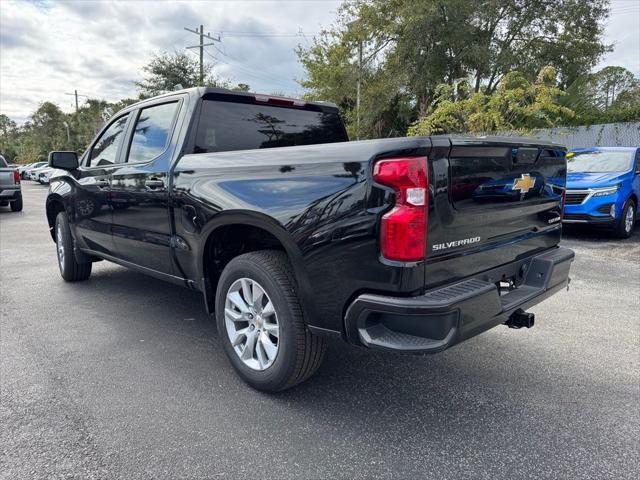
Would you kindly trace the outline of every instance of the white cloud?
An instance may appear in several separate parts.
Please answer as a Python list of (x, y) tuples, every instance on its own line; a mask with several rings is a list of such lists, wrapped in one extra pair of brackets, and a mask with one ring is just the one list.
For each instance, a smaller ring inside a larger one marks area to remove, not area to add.
[[(194, 28), (202, 22), (213, 35), (222, 32), (246, 32), (295, 34), (301, 29), (307, 36), (235, 36), (231, 33), (224, 34), (218, 48), (208, 47), (207, 61), (215, 63), (215, 72), (222, 77), (251, 85), (252, 90), (269, 93), (275, 91), (296, 95), (303, 93), (295, 80), (304, 76), (293, 49), (299, 44), (307, 45), (314, 33), (333, 24), (340, 0), (254, 1), (145, 1), (113, 2), (35, 0), (31, 2), (0, 1), (0, 111), (22, 123), (44, 100), (53, 100), (66, 111), (73, 110), (74, 98), (64, 94), (77, 89), (80, 94), (112, 101), (137, 94), (134, 81), (140, 78), (141, 67), (147, 63), (154, 52), (178, 50), (198, 42), (197, 36), (185, 31), (183, 27)], [(614, 0), (605, 33), (605, 42), (615, 44), (615, 50), (606, 56), (598, 67), (609, 65), (622, 65), (640, 76), (640, 3), (636, 0)]]
[[(112, 101), (137, 94), (134, 82), (140, 79), (141, 67), (149, 61), (154, 52), (179, 50), (198, 43), (198, 37), (182, 27), (196, 28), (201, 22), (214, 36), (223, 31), (221, 44), (207, 48), (206, 62), (215, 64), (215, 74), (235, 82), (248, 83), (253, 90), (269, 93), (275, 91), (300, 95), (301, 90), (295, 79), (302, 77), (303, 71), (294, 52), (295, 46), (309, 42), (314, 34), (334, 20), (340, 0), (276, 1), (250, 1), (204, 2), (200, 1), (58, 2), (51, 1), (17, 2), (1, 0), (0, 6), (0, 111), (21, 123), (45, 100), (53, 101), (66, 111), (73, 110), (74, 98), (65, 94), (77, 89), (80, 94)], [(294, 33), (303, 31), (308, 36), (235, 36), (224, 32)]]
[(636, 0), (613, 0), (611, 3), (611, 17), (607, 20), (604, 35), (605, 43), (613, 44), (614, 50), (603, 58), (597, 68), (598, 69), (608, 66), (622, 66), (634, 73), (636, 77), (640, 77), (640, 1)]

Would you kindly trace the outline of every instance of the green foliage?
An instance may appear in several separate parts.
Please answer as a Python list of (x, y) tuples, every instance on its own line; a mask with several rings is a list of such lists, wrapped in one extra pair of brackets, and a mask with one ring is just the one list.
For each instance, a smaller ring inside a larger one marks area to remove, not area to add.
[(575, 114), (570, 108), (560, 105), (557, 100), (565, 93), (555, 86), (556, 73), (553, 67), (548, 66), (541, 70), (535, 81), (531, 82), (521, 73), (516, 71), (510, 72), (504, 76), (493, 93), (474, 92), (462, 81), (453, 86), (442, 84), (436, 89), (437, 93), (433, 111), (416, 122), (409, 128), (408, 135), (429, 135), (443, 133), (482, 133), (509, 130), (517, 130), (550, 127), (563, 123), (565, 119), (572, 118)]
[[(360, 130), (364, 138), (402, 133), (410, 123), (430, 112), (436, 98), (436, 90), (440, 84), (454, 85), (464, 78), (469, 92), (488, 94), (494, 93), (505, 75), (516, 70), (529, 81), (534, 81), (538, 72), (545, 66), (553, 66), (559, 87), (563, 88), (587, 74), (609, 47), (601, 42), (602, 22), (608, 16), (609, 0), (373, 0), (367, 1), (347, 0), (339, 10), (336, 24), (316, 38), (311, 48), (298, 48), (297, 54), (308, 75), (300, 84), (307, 89), (309, 98), (330, 100), (338, 105), (349, 122), (348, 128), (352, 136), (357, 118), (355, 110), (357, 79), (361, 78)], [(362, 43), (362, 67), (359, 69), (358, 52)]]
[[(143, 96), (149, 97), (177, 89), (194, 87), (199, 85), (199, 64), (198, 60), (184, 52), (179, 52), (169, 53), (164, 52), (155, 55), (149, 63), (142, 68), (146, 75), (144, 80), (135, 83)], [(204, 84), (215, 83), (215, 79), (212, 76), (212, 65), (204, 65)]]
[(203, 81), (201, 86), (199, 79), (200, 74), (199, 61), (195, 58), (183, 52), (167, 53), (163, 52), (155, 55), (149, 63), (143, 67), (145, 78), (134, 84), (139, 88), (141, 98), (146, 98), (182, 88), (189, 88), (199, 86), (227, 88), (242, 91), (249, 91), (249, 85), (243, 83), (233, 85), (227, 81), (219, 79), (213, 72), (213, 65), (205, 63), (203, 67)]

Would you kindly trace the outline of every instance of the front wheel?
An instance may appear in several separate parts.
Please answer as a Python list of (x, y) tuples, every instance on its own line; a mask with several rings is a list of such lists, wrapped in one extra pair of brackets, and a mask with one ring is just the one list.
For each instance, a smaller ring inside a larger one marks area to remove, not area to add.
[(634, 202), (630, 198), (626, 203), (622, 211), (622, 213), (616, 224), (614, 228), (614, 235), (619, 238), (629, 238), (633, 230), (635, 222), (636, 216), (636, 206)]
[(88, 279), (91, 273), (92, 266), (91, 262), (78, 262), (75, 254), (73, 241), (66, 212), (59, 212), (56, 218), (55, 227), (56, 250), (60, 272), (64, 280), (69, 282), (82, 281)]
[(225, 351), (232, 365), (243, 380), (258, 390), (269, 392), (282, 391), (306, 380), (318, 369), (324, 356), (326, 345), (324, 339), (311, 334), (306, 326), (297, 293), (297, 287), (291, 267), (285, 254), (277, 251), (264, 250), (241, 255), (233, 259), (222, 272), (216, 294), (216, 320)]

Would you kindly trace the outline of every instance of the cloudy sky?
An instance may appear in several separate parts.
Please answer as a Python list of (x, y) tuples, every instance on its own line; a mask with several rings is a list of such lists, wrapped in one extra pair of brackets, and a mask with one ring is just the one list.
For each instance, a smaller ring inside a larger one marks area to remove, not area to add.
[[(53, 100), (65, 111), (73, 110), (74, 98), (67, 94), (77, 89), (79, 94), (112, 101), (137, 94), (133, 82), (139, 78), (141, 67), (149, 61), (153, 52), (180, 50), (199, 41), (197, 36), (184, 30), (202, 24), (215, 36), (220, 34), (222, 41), (214, 47), (207, 47), (206, 60), (215, 64), (215, 73), (234, 82), (248, 83), (254, 91), (270, 93), (275, 91), (293, 95), (302, 93), (296, 81), (304, 74), (293, 50), (298, 44), (309, 45), (314, 34), (333, 23), (340, 0), (246, 1), (142, 1), (117, 2), (32, 0), (20, 1), (0, 0), (0, 111), (21, 124), (44, 100)], [(604, 59), (601, 65), (622, 65), (640, 76), (640, 0), (613, 0), (611, 17), (607, 23), (605, 41), (616, 45), (615, 50)], [(196, 59), (197, 50), (190, 50)]]

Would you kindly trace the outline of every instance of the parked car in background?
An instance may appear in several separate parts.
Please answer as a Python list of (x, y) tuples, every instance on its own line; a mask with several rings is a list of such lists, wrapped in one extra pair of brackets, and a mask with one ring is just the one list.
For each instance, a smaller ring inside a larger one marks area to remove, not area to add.
[(39, 173), (50, 167), (46, 164), (37, 168), (33, 168), (29, 170), (29, 179), (33, 181), (38, 182), (39, 180)]
[(628, 238), (632, 233), (638, 213), (638, 200), (640, 196), (640, 147), (595, 147), (571, 150), (568, 154), (565, 207), (563, 223), (584, 224), (610, 229), (619, 238)]
[(10, 205), (12, 211), (21, 211), (23, 207), (20, 178), (18, 171), (14, 168), (9, 166), (3, 156), (0, 154), (0, 206), (5, 206)]
[(21, 178), (24, 179), (30, 179), (30, 175), (33, 169), (41, 168), (47, 166), (47, 162), (36, 162), (27, 166), (22, 170), (21, 174)]
[(17, 170), (19, 174), (21, 179), (26, 179), (26, 170), (35, 164), (33, 163), (29, 164), (23, 165), (18, 166)]
[(48, 185), (50, 182), (50, 178), (55, 169), (48, 167), (43, 169), (39, 170), (38, 179), (39, 184)]

